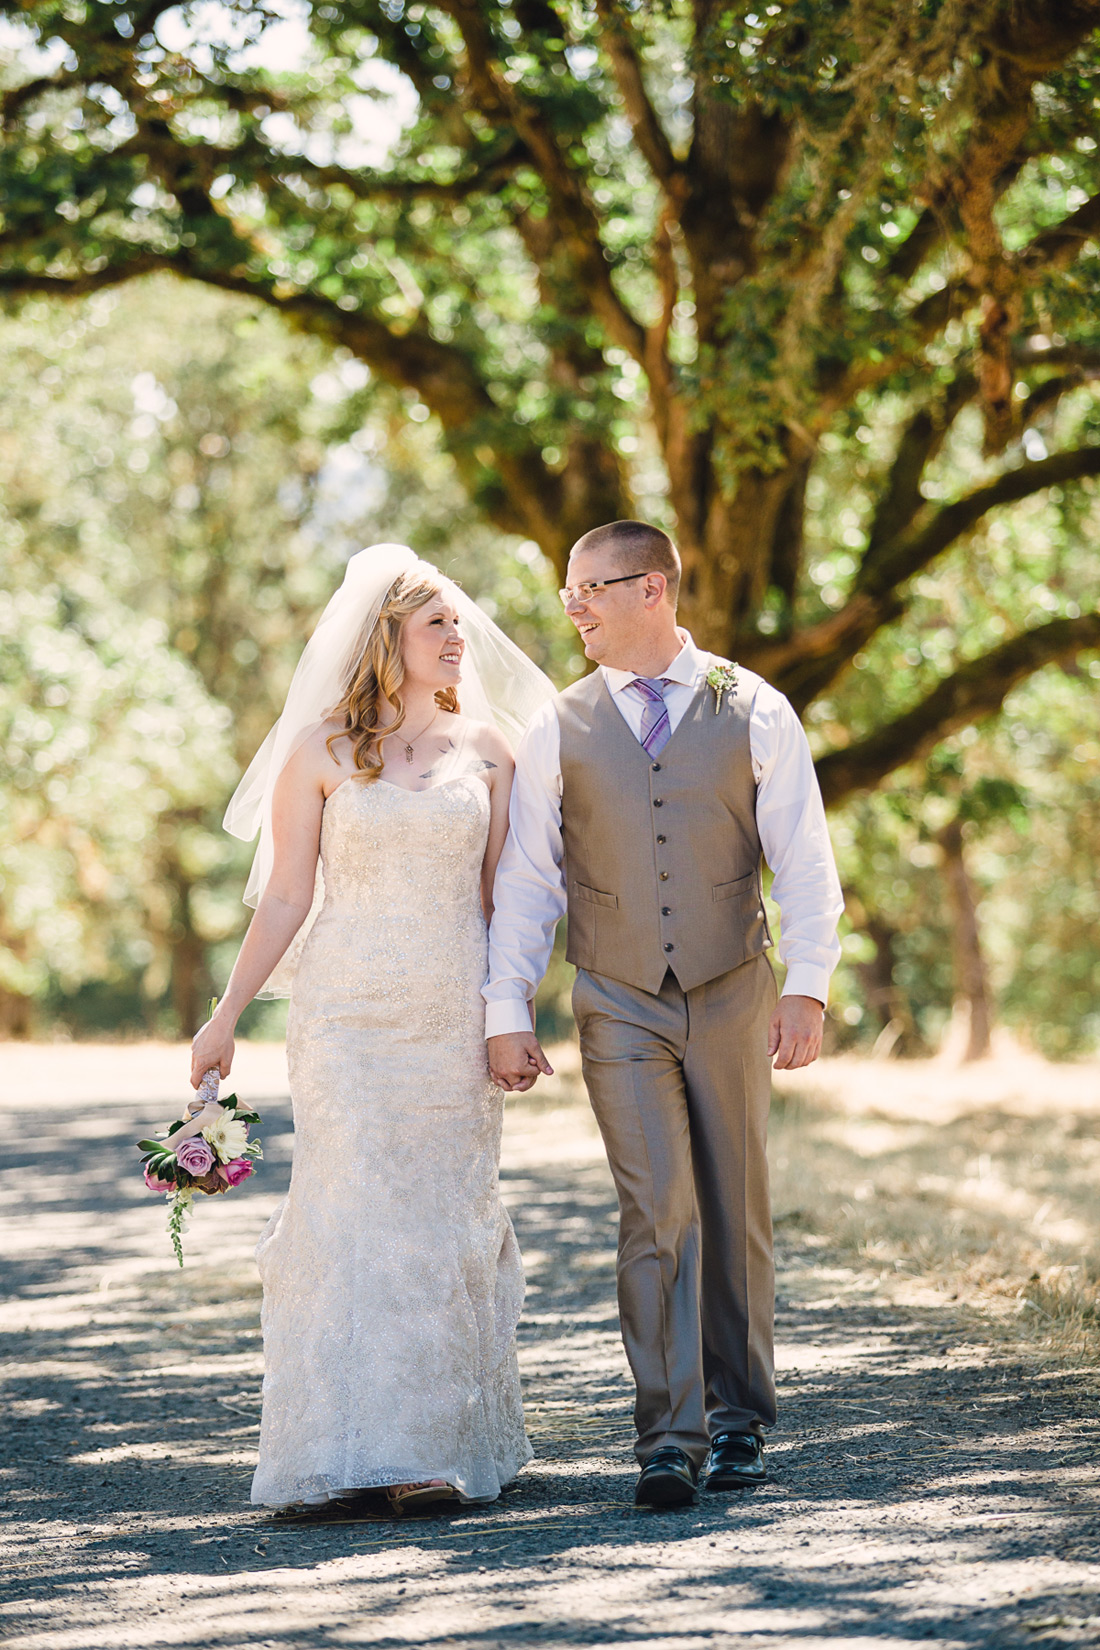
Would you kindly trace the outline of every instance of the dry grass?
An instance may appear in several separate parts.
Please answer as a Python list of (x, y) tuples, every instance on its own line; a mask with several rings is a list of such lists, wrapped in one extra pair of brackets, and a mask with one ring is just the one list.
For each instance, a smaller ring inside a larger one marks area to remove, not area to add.
[(1100, 1348), (1100, 1071), (1095, 1064), (1063, 1067), (1012, 1054), (968, 1068), (934, 1061), (912, 1066), (840, 1060), (779, 1079), (773, 1113), (771, 1156), (777, 1229), (858, 1257), (881, 1289), (900, 1302), (944, 1298), (979, 1311), (1001, 1335), (1024, 1341), (1056, 1361), (1096, 1358)]
[[(1055, 1066), (1008, 1044), (994, 1058), (966, 1068), (947, 1058), (917, 1063), (840, 1058), (776, 1077), (770, 1151), (777, 1234), (789, 1249), (830, 1251), (865, 1274), (867, 1286), (902, 1303), (954, 1301), (981, 1314), (996, 1335), (1020, 1341), (1052, 1360), (1096, 1361), (1100, 1347), (1100, 1060)], [(169, 1114), (186, 1093), (187, 1050), (173, 1045), (7, 1045), (3, 1050), (0, 1104), (77, 1108), (142, 1097)], [(523, 1148), (526, 1116), (561, 1112), (552, 1129), (544, 1116), (529, 1145), (540, 1156), (602, 1156), (585, 1098), (574, 1045), (550, 1050), (557, 1075), (509, 1109), (505, 1153)], [(282, 1049), (270, 1044), (242, 1044), (232, 1085), (255, 1101), (287, 1091)]]
[[(777, 1237), (788, 1247), (819, 1249), (858, 1267), (878, 1294), (907, 1304), (952, 1302), (978, 1313), (998, 1339), (1022, 1342), (1049, 1360), (1095, 1362), (1100, 1356), (1100, 1061), (1056, 1066), (1010, 1046), (990, 1060), (964, 1067), (949, 1059), (906, 1063), (849, 1058), (823, 1061), (804, 1072), (777, 1074), (770, 1132), (770, 1160)], [(550, 1052), (558, 1074), (541, 1092), (543, 1105), (580, 1107), (584, 1100), (576, 1051), (565, 1045)]]

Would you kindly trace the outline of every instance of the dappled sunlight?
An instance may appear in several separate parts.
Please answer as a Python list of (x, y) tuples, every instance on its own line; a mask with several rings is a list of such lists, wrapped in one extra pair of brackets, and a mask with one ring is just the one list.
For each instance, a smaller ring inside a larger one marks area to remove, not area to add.
[[(934, 1124), (892, 1092), (893, 1063), (863, 1074), (877, 1100), (863, 1112), (833, 1096), (834, 1062), (783, 1082), (771, 1133), (777, 1210), (780, 1424), (769, 1441), (770, 1483), (752, 1494), (707, 1497), (680, 1513), (634, 1509), (631, 1396), (614, 1299), (615, 1204), (609, 1176), (568, 1049), (553, 1053), (560, 1077), (507, 1109), (503, 1188), (527, 1258), (529, 1290), (519, 1349), (535, 1460), (496, 1505), (395, 1522), (366, 1510), (360, 1521), (283, 1526), (247, 1502), (257, 1435), (262, 1364), (252, 1243), (285, 1187), (291, 1154), (287, 1100), (269, 1089), (263, 1099), (268, 1160), (238, 1195), (199, 1207), (181, 1273), (170, 1256), (161, 1203), (141, 1188), (131, 1143), (173, 1096), (94, 1102), (94, 1132), (80, 1103), (2, 1107), (6, 1167), (0, 1185), (10, 1293), (0, 1323), (13, 1449), (0, 1466), (5, 1556), (19, 1581), (0, 1611), (0, 1631), (17, 1650), (147, 1649), (318, 1650), (324, 1645), (587, 1646), (601, 1641), (682, 1650), (742, 1636), (802, 1650), (849, 1640), (895, 1650), (916, 1636), (949, 1643), (1073, 1642), (1083, 1629), (1034, 1625), (1087, 1620), (1099, 1611), (1094, 1562), (1099, 1517), (1093, 1365), (1068, 1362), (1070, 1320), (1017, 1311), (1016, 1287), (1053, 1315), (1055, 1239), (1035, 1233), (1036, 1209), (1087, 1224), (1092, 1111), (1024, 1112), (1011, 1096), (964, 1105), (965, 1074)], [(993, 1176), (1026, 1198), (1017, 1212), (977, 1195)], [(1045, 1240), (1049, 1284), (1018, 1272)]]
[(982, 1313), (992, 1328), (1051, 1356), (1094, 1355), (1100, 1346), (1100, 1234), (1095, 1189), (1100, 1172), (1100, 1066), (1096, 1061), (1060, 1067), (1033, 1058), (995, 1060), (965, 1067), (944, 1063), (825, 1061), (805, 1072), (779, 1074), (770, 1134), (776, 1230), (809, 1241), (825, 1236), (833, 1248), (853, 1252), (865, 1287), (875, 1286), (885, 1302), (963, 1304)]

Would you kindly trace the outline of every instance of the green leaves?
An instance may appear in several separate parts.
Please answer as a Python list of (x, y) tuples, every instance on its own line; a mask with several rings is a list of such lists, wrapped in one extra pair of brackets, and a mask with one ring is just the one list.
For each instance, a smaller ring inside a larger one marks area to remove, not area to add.
[[(247, 855), (220, 835), (223, 798), (272, 721), (299, 647), (350, 549), (373, 538), (406, 537), (478, 588), (525, 646), (567, 678), (576, 661), (539, 548), (561, 567), (575, 537), (598, 521), (642, 514), (672, 528), (685, 552), (684, 618), (701, 644), (736, 655), (797, 699), (819, 753), (876, 738), (874, 783), (898, 760), (901, 720), (971, 660), (1094, 605), (1097, 509), (1087, 461), (1055, 474), (1026, 468), (1100, 439), (1097, 224), (1099, 55), (1082, 11), (1055, 5), (850, 6), (806, 0), (761, 7), (414, 5), (334, 0), (301, 8), (310, 40), (292, 70), (264, 67), (263, 36), (275, 15), (242, 0), (139, 17), (136, 7), (30, 2), (21, 23), (68, 54), (46, 88), (37, 58), (10, 65), (0, 157), (0, 290), (30, 301), (6, 326), (0, 433), (0, 542), (10, 583), (0, 599), (0, 755), (16, 777), (0, 808), (20, 897), (0, 906), (0, 985), (78, 1021), (195, 1029), (210, 982), (229, 969)], [(1012, 797), (970, 786), (991, 831), (1014, 818)], [(997, 457), (982, 453), (982, 404), (997, 409)], [(117, 286), (61, 313), (40, 302)], [(957, 508), (978, 489), (989, 510)]]
[(178, 1191), (170, 1207), (168, 1222), (168, 1231), (179, 1267), (183, 1267), (182, 1235), (185, 1221), (190, 1212), (194, 1193), (188, 1188)]

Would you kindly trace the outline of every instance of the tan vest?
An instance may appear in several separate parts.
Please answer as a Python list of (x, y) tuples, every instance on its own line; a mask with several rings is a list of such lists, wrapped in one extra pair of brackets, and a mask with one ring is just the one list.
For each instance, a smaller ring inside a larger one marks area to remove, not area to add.
[(762, 952), (771, 944), (760, 882), (762, 851), (755, 818), (756, 787), (751, 764), (749, 730), (751, 687), (740, 685), (724, 697), (717, 715), (713, 688), (701, 689), (656, 760), (651, 760), (615, 705), (602, 673), (597, 671), (564, 690), (555, 701), (561, 734), (562, 822), (568, 905), (568, 960), (581, 968), (656, 994), (669, 968), (684, 991), (714, 979)]

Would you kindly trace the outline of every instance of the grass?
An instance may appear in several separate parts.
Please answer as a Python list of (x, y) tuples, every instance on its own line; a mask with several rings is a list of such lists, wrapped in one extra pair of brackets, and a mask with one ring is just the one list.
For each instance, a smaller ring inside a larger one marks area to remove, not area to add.
[[(954, 1303), (979, 1314), (996, 1337), (1022, 1343), (1056, 1362), (1100, 1358), (1100, 1062), (1058, 1066), (1011, 1047), (994, 1059), (965, 1067), (948, 1060), (913, 1062), (832, 1059), (801, 1072), (776, 1074), (769, 1152), (776, 1233), (781, 1242), (823, 1251), (859, 1268), (880, 1294), (899, 1302)], [(559, 1075), (519, 1104), (530, 1107), (563, 1106), (580, 1117), (584, 1099), (575, 1049), (565, 1044), (550, 1053)]]
[[(941, 1090), (927, 1112), (894, 1096), (842, 1095), (826, 1074), (789, 1075), (774, 1102), (770, 1139), (776, 1231), (813, 1237), (878, 1274), (879, 1289), (898, 1301), (935, 1297), (977, 1310), (1001, 1336), (1025, 1342), (1059, 1361), (1096, 1358), (1100, 1349), (1100, 1113), (1093, 1104), (1059, 1110), (1022, 1098), (1008, 1081), (1000, 1104), (972, 1090), (987, 1085), (989, 1073), (924, 1063), (930, 1092)], [(888, 1092), (895, 1067), (883, 1062), (876, 1081)], [(1051, 1066), (1043, 1077), (1056, 1087), (1060, 1068)]]

